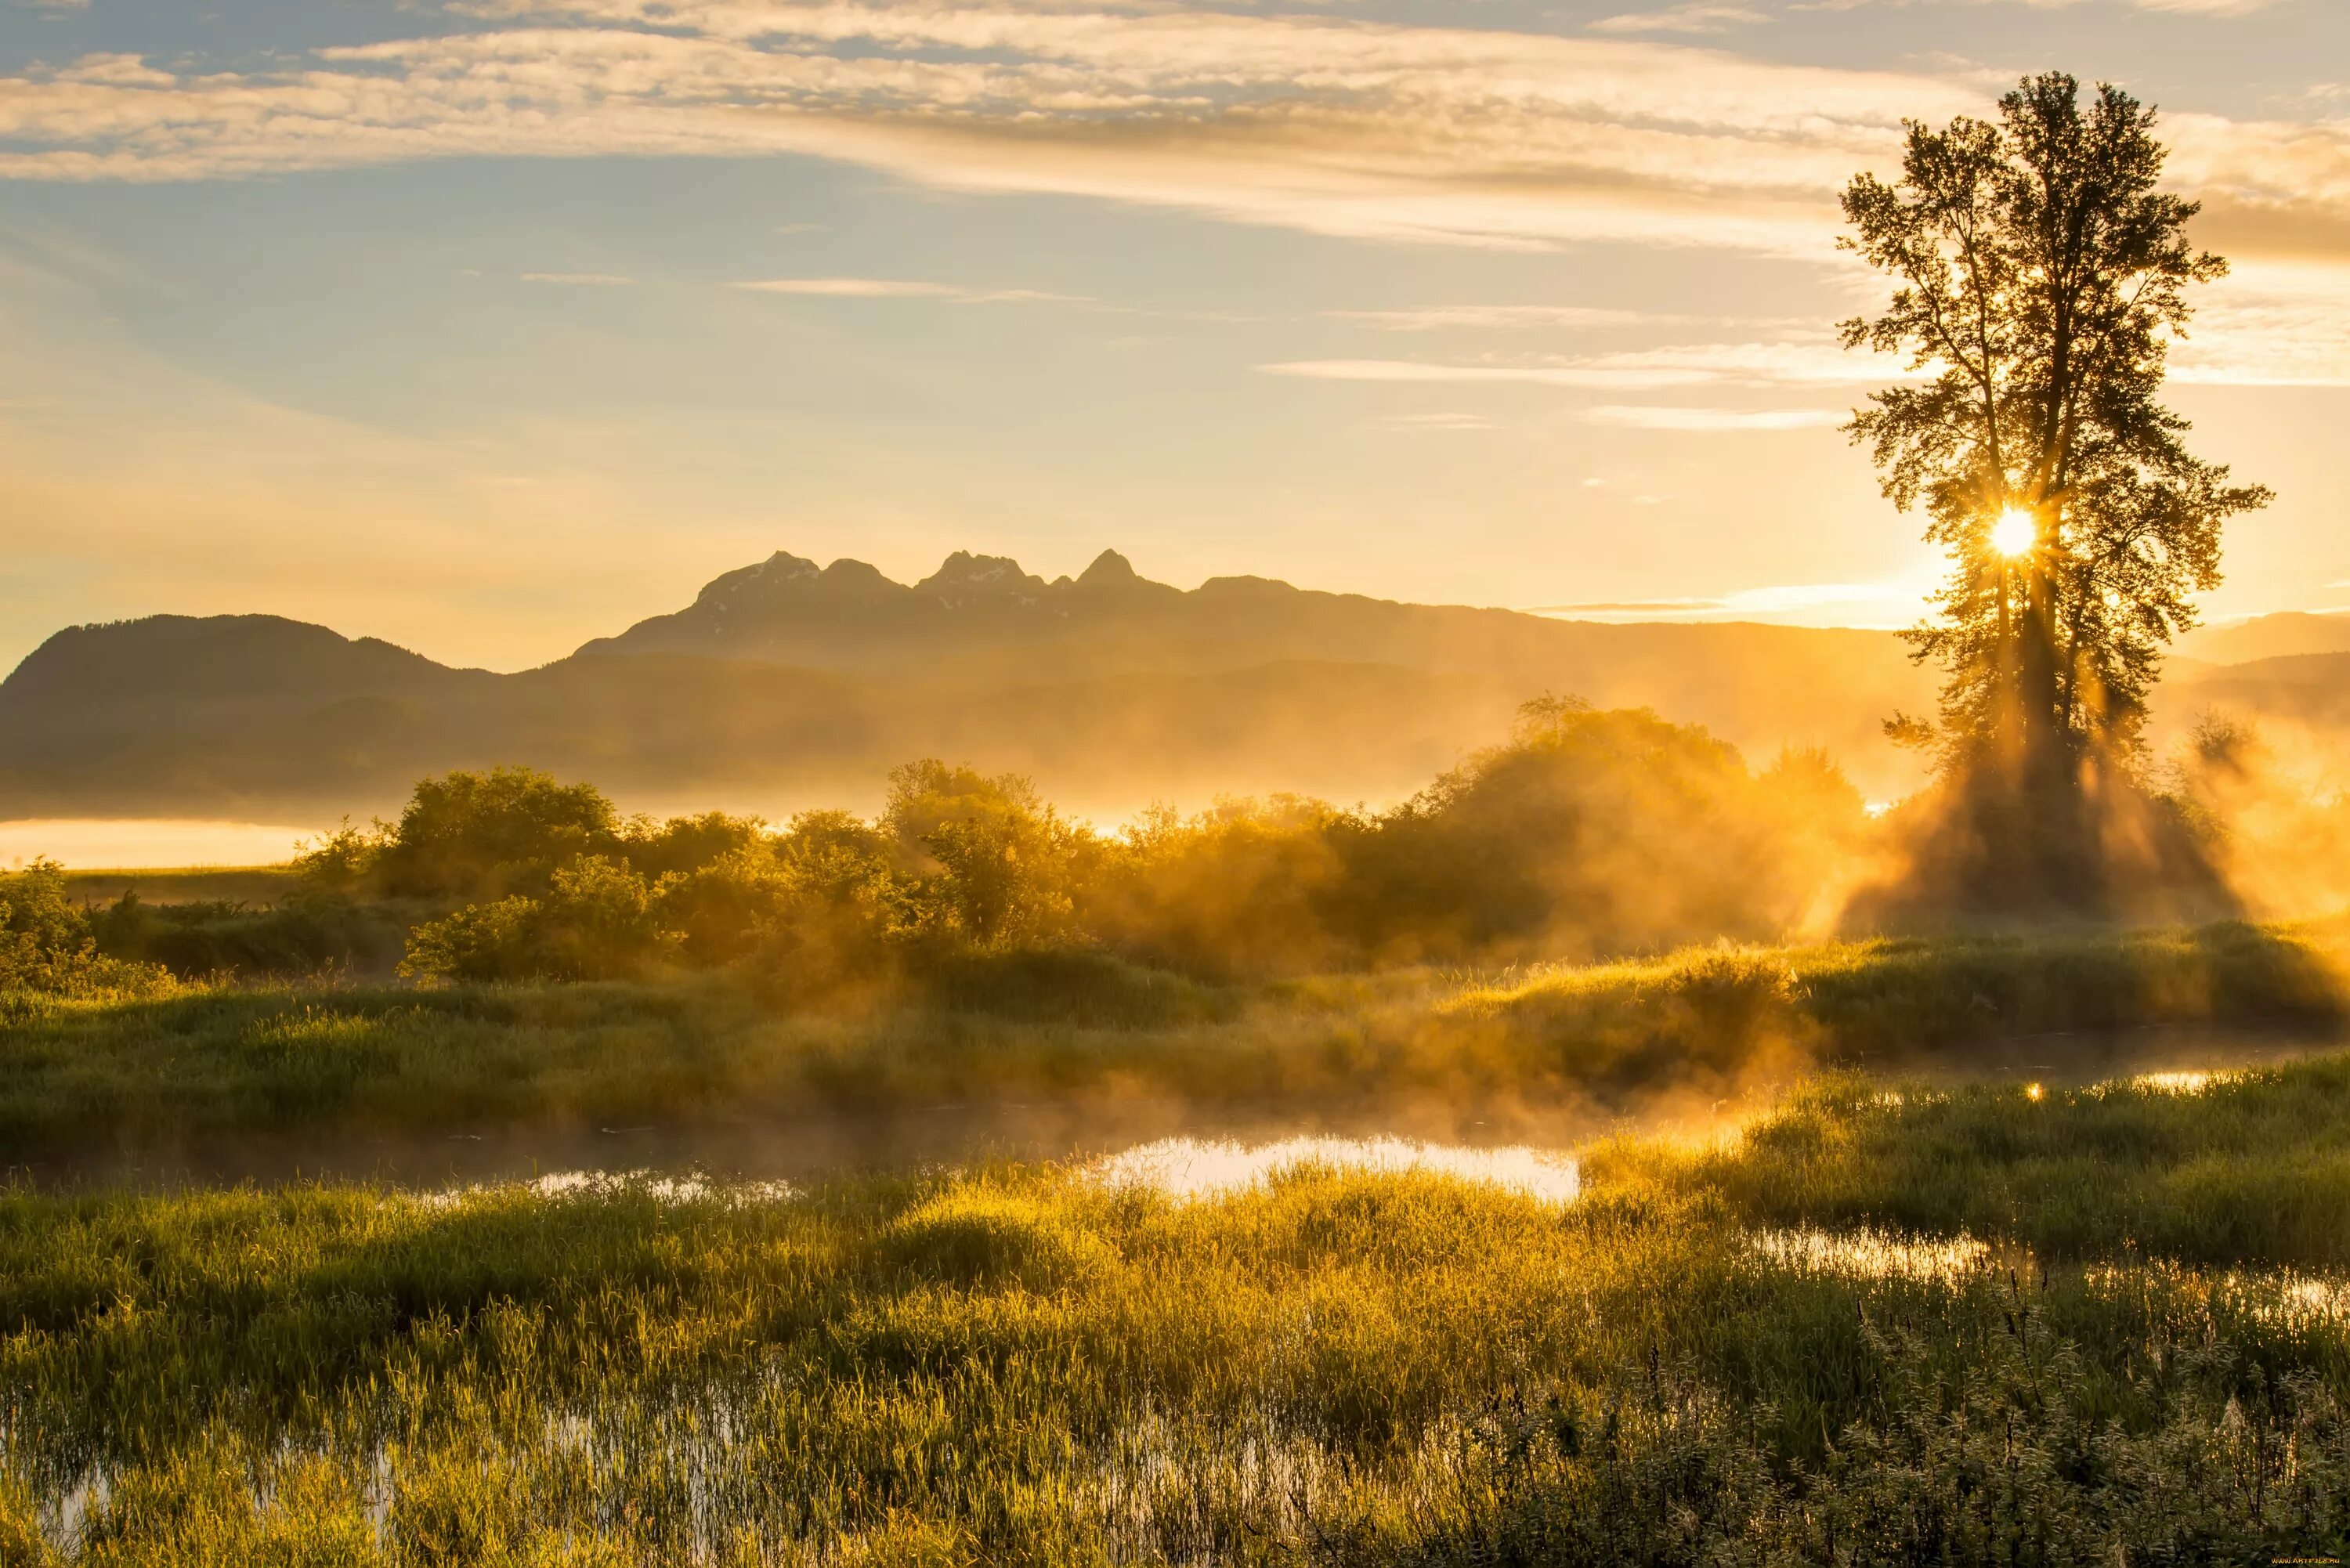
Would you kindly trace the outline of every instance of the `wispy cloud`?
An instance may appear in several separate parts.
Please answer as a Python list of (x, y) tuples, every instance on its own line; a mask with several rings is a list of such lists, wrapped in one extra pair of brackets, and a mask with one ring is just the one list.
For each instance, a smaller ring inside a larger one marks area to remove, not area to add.
[(2088, 5), (2106, 3), (2140, 10), (2220, 18), (2241, 17), (2267, 10), (2287, 0), (1797, 0), (1786, 7), (1790, 12), (1847, 11), (1867, 7), (1905, 8), (1922, 4), (1942, 3), (1978, 5), (2009, 5), (2041, 10), (2064, 10)]
[(1527, 607), (1527, 613), (1565, 618), (1730, 618), (1795, 615), (1835, 607), (1874, 606), (1892, 610), (1891, 620), (1904, 619), (1922, 604), (1924, 587), (1912, 582), (1889, 580), (1878, 582), (1801, 584), (1755, 587), (1716, 597), (1678, 597), (1637, 600), (1607, 600)]
[(868, 299), (912, 298), (941, 299), (961, 303), (1095, 303), (1087, 296), (1026, 289), (978, 289), (932, 281), (854, 277), (753, 279), (733, 284), (733, 288), (755, 292), (806, 296)]
[[(773, 5), (733, 0), (485, 0), (461, 31), (281, 55), (243, 70), (108, 55), (0, 78), (0, 178), (182, 180), (459, 156), (816, 156), (871, 167), (936, 188), (1083, 195), (1350, 237), (1522, 249), (1608, 242), (1718, 246), (1825, 260), (1839, 221), (1835, 195), (1856, 168), (1886, 168), (1898, 153), (1900, 119), (1983, 111), (1988, 95), (1975, 75), (1834, 68), (1746, 58), (1658, 39), (1407, 26), (1323, 15), (1238, 14), (1162, 4), (1087, 7), (908, 0)], [(2201, 237), (2238, 254), (2308, 254), (2350, 267), (2350, 124), (2333, 119), (2256, 121), (2173, 112), (2174, 177), (2207, 204)], [(2140, 0), (2222, 16), (2256, 0)], [(1748, 7), (1715, 5), (1640, 14), (1718, 19)]]
[(1862, 386), (1903, 379), (1908, 373), (1898, 358), (1845, 351), (1829, 341), (1690, 344), (1578, 356), (1548, 356), (1468, 363), (1384, 358), (1321, 359), (1267, 363), (1257, 368), (1267, 374), (1342, 381), (1517, 384), (1601, 389), (1651, 389), (1708, 386)]
[[(1269, 363), (1256, 367), (1263, 373), (1315, 379), (1374, 382), (1416, 382), (1464, 384), (1523, 384), (1566, 387), (1653, 386), (1660, 383), (1644, 379), (1629, 380), (1597, 371), (1562, 366), (1523, 365), (1513, 366), (1456, 365), (1418, 361), (1367, 359), (1336, 359)], [(1667, 384), (1688, 384), (1686, 379)]]
[(1351, 321), (1382, 330), (1412, 332), (1452, 328), (1492, 329), (1635, 327), (1685, 324), (1699, 318), (1680, 315), (1586, 306), (1529, 305), (1462, 305), (1382, 310), (1330, 310), (1321, 313), (1327, 318)]
[(1380, 422), (1385, 425), (1401, 428), (1438, 431), (1481, 431), (1499, 428), (1495, 421), (1484, 416), (1465, 412), (1436, 411), (1430, 412), (1393, 414), (1383, 417)]
[(1768, 22), (1768, 15), (1747, 5), (1695, 1), (1654, 12), (1620, 14), (1589, 23), (1591, 30), (1607, 33), (1626, 34), (1646, 33), (1712, 34)]
[(2210, 384), (2350, 387), (2350, 271), (2309, 261), (2294, 263), (2240, 262), (2228, 278), (2207, 291), (2193, 336), (2171, 350), (2172, 375), (2177, 380)]
[(1701, 432), (1784, 431), (1838, 426), (1851, 418), (1848, 410), (1820, 409), (1795, 409), (1740, 410), (1699, 407), (1607, 405), (1587, 410), (1584, 417), (1592, 422), (1648, 430)]
[(1509, 247), (1636, 238), (1824, 254), (1838, 184), (1854, 168), (1888, 156), (1901, 115), (1981, 107), (1971, 87), (1938, 78), (1738, 60), (1643, 42), (1172, 9), (1087, 11), (928, 3), (761, 6), (711, 0), (557, 0), (546, 5), (476, 5), (476, 29), (282, 57), (262, 70), (170, 72), (132, 85), (71, 68), (0, 78), (0, 175), (56, 179), (182, 179), (461, 155), (816, 155), (862, 163), (940, 187), (1087, 194), (1339, 234)]
[(626, 275), (595, 273), (567, 273), (531, 272), (520, 275), (520, 280), (528, 283), (565, 286), (620, 286), (631, 285), (635, 280)]

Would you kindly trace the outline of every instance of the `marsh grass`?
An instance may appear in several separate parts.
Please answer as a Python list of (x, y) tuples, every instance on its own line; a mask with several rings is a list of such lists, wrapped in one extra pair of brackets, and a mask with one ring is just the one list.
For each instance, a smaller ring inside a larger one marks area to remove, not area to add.
[(1908, 1088), (1888, 1096), (1877, 1082), (1848, 1077), (1809, 1085), (1750, 1134), (1736, 1154), (1706, 1156), (1697, 1179), (1761, 1220), (1838, 1226), (1877, 1222), (1906, 1230), (2011, 1234), (2047, 1257), (2085, 1258), (2113, 1249), (2118, 1237), (2146, 1254), (2211, 1264), (2251, 1262), (2344, 1268), (2350, 1259), (2350, 1058), (2335, 1057), (2219, 1075), (2189, 1093), (2162, 1083), (2116, 1082), (2075, 1090), (2026, 1084)]
[(1788, 949), (1700, 947), (1651, 961), (1486, 974), (1411, 971), (1218, 987), (1097, 954), (1034, 953), (957, 960), (913, 999), (836, 1011), (777, 1010), (720, 975), (639, 983), (413, 988), (356, 984), (178, 987), (157, 994), (69, 998), (0, 994), (0, 1146), (25, 1155), (289, 1131), (444, 1132), (453, 1127), (901, 1110), (938, 1104), (1153, 1096), (1209, 1106), (1555, 1104), (1666, 1090), (1705, 1103), (1822, 1063), (1961, 1060), (1969, 1044), (2006, 1036), (2160, 1024), (2333, 1028), (2344, 1015), (2337, 962), (2350, 942), (2340, 924), (1877, 942)]
[[(2147, 1255), (2121, 1204), (2080, 1221), (2071, 1259), (2033, 1251), (2033, 1200), (1929, 1268), (1892, 1262), (1879, 1232), (1850, 1244), (1768, 1245), (1749, 1217), (1768, 1208), (1777, 1145), (1825, 1113), (1810, 1106), (1717, 1155), (1617, 1149), (1569, 1207), (1441, 1176), (1304, 1168), (1216, 1200), (1187, 1201), (1046, 1166), (837, 1181), (794, 1197), (624, 1183), (432, 1197), (348, 1184), (177, 1194), (0, 1195), (0, 1548), (16, 1563), (1679, 1563), (2220, 1561), (2338, 1549), (2350, 1528), (2350, 1325), (2304, 1272), (2203, 1267)], [(1964, 1100), (1844, 1112), (1920, 1135)], [(2291, 1129), (2281, 1100), (2217, 1111)], [(1996, 1182), (2002, 1158), (1986, 1148), (1970, 1175)]]
[[(1079, 1168), (1009, 1164), (831, 1179), (804, 1190), (641, 1179), (419, 1191), (338, 1182), (172, 1191), (0, 1188), (0, 1563), (1353, 1563), (2245, 1561), (2350, 1543), (2350, 1057), (2207, 1077), (2079, 1089), (1828, 1076), (1724, 1143), (1615, 1142), (1586, 1152), (1571, 1204), (1433, 1172), (1297, 1168), (1241, 1190), (1190, 1200)], [(1417, 971), (1219, 989), (1055, 959), (969, 971), (921, 1005), (781, 1015), (721, 979), (608, 986), (189, 988), (156, 996), (6, 998), (0, 1137), (66, 1141), (799, 1106), (867, 1107), (1139, 1088), (1213, 1103), (1577, 1092), (1646, 1082), (1725, 1083), (1775, 1061), (1929, 1064), (1997, 1035), (2151, 1023), (2321, 1025), (2337, 1021), (2334, 927), (1689, 951), (1649, 962), (1482, 976)]]

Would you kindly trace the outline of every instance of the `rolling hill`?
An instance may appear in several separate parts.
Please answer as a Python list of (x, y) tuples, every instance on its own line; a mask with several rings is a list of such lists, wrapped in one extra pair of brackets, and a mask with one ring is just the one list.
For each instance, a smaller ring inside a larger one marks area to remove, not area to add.
[[(1146, 580), (1109, 551), (1078, 577), (1044, 581), (1007, 559), (956, 554), (922, 582), (901, 585), (856, 560), (823, 566), (785, 553), (717, 578), (683, 609), (645, 620), (545, 667), (515, 673), (452, 669), (383, 642), (274, 617), (159, 618), (58, 631), (0, 683), (0, 815), (322, 815), (389, 810), (426, 771), (519, 761), (600, 783), (632, 805), (661, 810), (715, 804), (779, 814), (811, 804), (869, 804), (888, 766), (921, 754), (1024, 772), (1073, 809), (1114, 816), (1159, 798), (1195, 805), (1221, 792), (1304, 791), (1342, 800), (1396, 798), (1504, 730), (1518, 701), (1550, 691), (1701, 723), (1760, 758), (1785, 744), (1826, 746), (1871, 795), (1898, 794), (1916, 780), (1915, 763), (1881, 740), (1882, 716), (1930, 705), (1932, 680), (1886, 632), (1740, 624), (1605, 624), (1315, 592), (1258, 577), (1216, 577), (1190, 591)], [(2322, 722), (2350, 721), (2342, 659), (2193, 669), (2182, 696)]]

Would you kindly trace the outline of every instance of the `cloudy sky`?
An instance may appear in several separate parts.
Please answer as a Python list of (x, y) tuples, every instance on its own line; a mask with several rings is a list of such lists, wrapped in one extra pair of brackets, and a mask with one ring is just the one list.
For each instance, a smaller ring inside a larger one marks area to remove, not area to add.
[(1831, 325), (1876, 292), (1834, 252), (1836, 192), (1856, 170), (1889, 168), (1900, 119), (1981, 112), (2023, 71), (2054, 67), (2122, 83), (2163, 108), (2176, 184), (2207, 203), (2198, 236), (2236, 262), (2174, 361), (2199, 450), (2279, 490), (2275, 508), (2238, 526), (2215, 616), (2349, 604), (2350, 6), (2340, 0), (0, 0), (0, 669), (61, 624), (161, 611), (271, 610), (395, 639), (444, 659), (518, 668), (684, 601), (710, 576), (781, 548), (919, 577), (954, 547), (1012, 555), (1050, 576), (1115, 545), (1163, 580), (1244, 572), (1408, 599), (1888, 625), (1912, 615), (1934, 566), (1835, 426), (1892, 369), (1835, 349)]

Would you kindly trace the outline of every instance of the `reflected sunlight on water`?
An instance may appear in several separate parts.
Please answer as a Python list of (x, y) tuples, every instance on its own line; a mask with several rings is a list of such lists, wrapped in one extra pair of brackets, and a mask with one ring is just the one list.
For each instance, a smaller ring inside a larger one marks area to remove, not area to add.
[(780, 1180), (719, 1181), (699, 1174), (664, 1175), (643, 1169), (620, 1172), (575, 1169), (545, 1173), (531, 1179), (505, 1182), (471, 1183), (416, 1194), (416, 1201), (427, 1209), (452, 1209), (471, 1201), (524, 1196), (540, 1199), (643, 1197), (666, 1206), (714, 1200), (735, 1205), (785, 1201), (797, 1193), (791, 1183)]
[(1257, 1186), (1283, 1170), (1315, 1165), (1379, 1173), (1430, 1172), (1500, 1187), (1543, 1201), (1562, 1204), (1572, 1201), (1579, 1191), (1579, 1169), (1574, 1158), (1557, 1152), (1524, 1147), (1486, 1148), (1420, 1143), (1390, 1137), (1368, 1138), (1300, 1137), (1261, 1145), (1178, 1137), (1143, 1145), (1095, 1162), (1087, 1172), (1092, 1179), (1109, 1186), (1143, 1185), (1185, 1199), (1227, 1194)]
[(1984, 1242), (1963, 1234), (1948, 1239), (1910, 1238), (1868, 1230), (1840, 1233), (1806, 1230), (1761, 1232), (1748, 1239), (1753, 1251), (1780, 1267), (1870, 1279), (1896, 1278), (1951, 1283), (1983, 1265), (1991, 1251)]
[(2158, 1072), (2137, 1075), (2129, 1081), (2134, 1086), (2151, 1092), (2184, 1095), (2199, 1094), (2215, 1083), (2225, 1081), (2230, 1075), (2210, 1071), (2190, 1070)]

